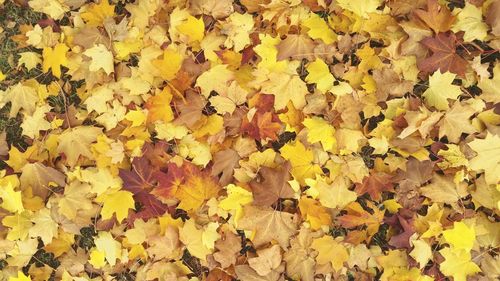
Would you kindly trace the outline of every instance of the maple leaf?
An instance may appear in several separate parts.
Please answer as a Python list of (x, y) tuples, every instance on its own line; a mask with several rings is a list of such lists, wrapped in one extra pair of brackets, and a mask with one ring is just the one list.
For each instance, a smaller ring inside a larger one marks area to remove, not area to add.
[(373, 213), (373, 214), (363, 209), (363, 207), (357, 202), (353, 202), (346, 206), (347, 214), (337, 218), (338, 222), (344, 227), (349, 228), (354, 228), (359, 226), (366, 225), (369, 237), (373, 236), (378, 230), (383, 220), (384, 216), (384, 212), (379, 210), (373, 203), (367, 201), (367, 206)]
[(92, 159), (93, 155), (89, 148), (91, 143), (95, 142), (97, 139), (97, 135), (101, 133), (102, 129), (100, 128), (89, 126), (79, 126), (79, 127), (68, 129), (63, 132), (59, 137), (59, 143), (57, 147), (57, 152), (65, 155), (67, 164), (72, 167), (75, 166), (80, 156), (83, 156)]
[(101, 210), (102, 219), (105, 220), (111, 218), (115, 213), (117, 221), (120, 223), (127, 217), (128, 213), (128, 209), (134, 209), (133, 193), (123, 190), (114, 191), (110, 191), (102, 194), (96, 198), (97, 202), (103, 203), (103, 206)]
[(156, 174), (159, 172), (153, 168), (147, 158), (143, 157), (136, 157), (132, 162), (132, 167), (131, 171), (120, 169), (118, 174), (123, 181), (123, 189), (132, 192), (134, 201), (142, 206), (138, 211), (129, 217), (129, 221), (132, 221), (138, 218), (146, 219), (163, 215), (168, 210), (167, 206), (160, 201), (157, 197), (153, 195), (151, 190), (156, 186), (158, 180), (162, 180), (163, 187), (165, 186), (163, 174)]
[(143, 157), (135, 157), (132, 163), (132, 170), (131, 171), (120, 169), (119, 174), (120, 177), (123, 181), (123, 185), (125, 189), (134, 192), (139, 192), (140, 190), (153, 188), (154, 182), (153, 174), (155, 170), (150, 165), (147, 158)]
[(446, 241), (455, 249), (462, 249), (469, 252), (472, 248), (476, 239), (476, 233), (474, 227), (469, 227), (463, 222), (454, 222), (453, 229), (450, 229), (443, 231), (443, 236)]
[(174, 51), (169, 49), (165, 49), (163, 53), (163, 57), (160, 59), (156, 59), (152, 61), (152, 64), (160, 71), (161, 77), (166, 80), (170, 80), (174, 78), (181, 67), (183, 59), (182, 55)]
[(250, 121), (246, 118), (244, 118), (241, 127), (241, 132), (249, 135), (257, 140), (267, 140), (265, 139), (276, 140), (278, 133), (280, 131), (282, 126), (280, 121), (276, 114), (272, 112), (268, 112), (260, 113), (262, 112), (257, 112)]
[(279, 243), (281, 247), (286, 249), (290, 242), (289, 239), (292, 235), (296, 233), (297, 221), (297, 215), (288, 213), (277, 211), (267, 207), (260, 207), (248, 205), (244, 207), (244, 215), (238, 222), (238, 228), (254, 231), (254, 235), (252, 241), (255, 247), (258, 247), (275, 239)]
[(457, 23), (451, 28), (455, 32), (460, 31), (464, 31), (464, 41), (470, 42), (474, 40), (483, 40), (487, 37), (488, 25), (483, 21), (483, 17), (481, 9), (470, 3), (466, 3), (464, 8), (457, 14)]
[(151, 97), (147, 100), (145, 106), (148, 111), (147, 119), (149, 123), (153, 123), (160, 120), (166, 123), (171, 121), (174, 119), (174, 115), (172, 109), (170, 105), (172, 98), (171, 91), (169, 87), (165, 87), (162, 91)]
[(382, 192), (387, 191), (392, 191), (393, 189), (392, 176), (388, 174), (384, 173), (374, 173), (369, 176), (364, 178), (362, 183), (356, 183), (355, 191), (360, 195), (364, 195), (362, 194), (368, 193), (372, 199), (376, 201), (380, 200), (382, 196), (381, 197)]
[(439, 33), (433, 37), (427, 37), (420, 42), (432, 52), (431, 56), (417, 62), (418, 69), (426, 73), (432, 73), (438, 70), (445, 72), (449, 71), (458, 75), (464, 77), (467, 64), (466, 60), (456, 53), (456, 46), (459, 41), (454, 33), (446, 34), (448, 33)]
[(314, 41), (303, 35), (299, 34), (288, 34), (286, 38), (276, 45), (277, 52), (277, 60), (282, 60), (290, 58), (298, 60), (305, 58), (311, 60), (314, 58), (313, 53), (314, 45)]
[(414, 13), (432, 29), (436, 33), (449, 31), (456, 18), (453, 16), (446, 6), (440, 5), (437, 0), (427, 0), (427, 10), (421, 9), (415, 10)]
[(175, 192), (175, 196), (180, 202), (178, 208), (188, 211), (193, 211), (197, 209), (207, 200), (213, 197), (216, 197), (220, 190), (220, 188), (214, 178), (211, 177), (206, 171), (202, 171), (194, 165), (185, 163), (183, 166), (184, 172), (186, 176)]
[(42, 68), (44, 72), (48, 72), (49, 69), (51, 69), (52, 73), (55, 77), (60, 78), (61, 74), (61, 66), (68, 66), (68, 60), (66, 55), (69, 49), (64, 43), (59, 43), (53, 47), (55, 48), (45, 47), (42, 54), (43, 58)]
[(304, 182), (305, 179), (314, 177), (317, 174), (323, 174), (319, 166), (313, 163), (313, 155), (312, 151), (306, 149), (304, 145), (300, 141), (296, 141), (292, 144), (288, 143), (281, 148), (281, 153), (284, 158), (290, 161), (292, 168), (292, 173), (296, 179), (300, 182)]
[(21, 169), (22, 173), (20, 177), (21, 187), (24, 189), (31, 187), (33, 194), (45, 199), (51, 190), (51, 186), (65, 186), (65, 180), (66, 176), (59, 171), (51, 167), (48, 167), (42, 164), (37, 162), (38, 163), (28, 163)]
[(114, 70), (114, 63), (113, 54), (102, 44), (98, 44), (83, 52), (84, 55), (91, 58), (91, 62), (89, 66), (89, 70), (94, 72), (103, 69), (107, 75), (111, 74)]
[(335, 80), (333, 76), (330, 72), (328, 65), (324, 61), (320, 59), (316, 59), (315, 61), (310, 63), (307, 67), (308, 74), (305, 79), (307, 83), (315, 83), (318, 90), (324, 93), (328, 91), (333, 87), (333, 83)]
[(313, 39), (320, 39), (326, 44), (330, 44), (336, 41), (337, 37), (335, 33), (330, 28), (326, 22), (318, 15), (314, 13), (311, 13), (309, 18), (302, 21), (302, 25), (308, 28), (307, 34)]
[(223, 186), (231, 182), (233, 176), (234, 170), (239, 167), (239, 163), (240, 157), (236, 150), (230, 149), (225, 149), (227, 150), (222, 150), (216, 153), (213, 158), (213, 164), (211, 174), (212, 176), (216, 176), (220, 175), (219, 184)]
[(454, 280), (459, 281), (465, 281), (468, 275), (471, 275), (481, 271), (481, 270), (475, 263), (471, 261), (471, 257), (470, 253), (464, 250), (460, 249), (456, 249), (444, 248), (438, 252), (444, 257), (445, 261), (440, 264), (440, 268), (441, 272), (447, 276), (452, 276)]
[(215, 260), (221, 264), (222, 268), (227, 268), (232, 264), (236, 264), (236, 257), (239, 253), (241, 248), (241, 241), (240, 237), (228, 231), (223, 233), (222, 239), (215, 242), (215, 249), (219, 250), (213, 255)]
[(280, 266), (282, 259), (280, 247), (279, 245), (274, 245), (269, 248), (263, 249), (257, 251), (258, 256), (248, 260), (250, 267), (254, 269), (260, 276), (265, 276), (267, 275)]
[(390, 217), (386, 218), (385, 222), (386, 222), (393, 227), (399, 229), (398, 234), (392, 236), (389, 241), (389, 245), (393, 246), (397, 248), (411, 248), (410, 242), (410, 238), (416, 231), (414, 224), (414, 213), (408, 210), (404, 209), (399, 209), (398, 213)]
[(290, 164), (287, 162), (286, 164), (273, 169), (268, 167), (264, 167), (259, 170), (259, 177), (251, 181), (249, 184), (252, 189), (255, 204), (262, 206), (269, 206), (276, 202), (280, 198), (292, 198), (294, 193), (288, 182), (290, 179)]
[(316, 230), (321, 228), (321, 226), (327, 225), (327, 226), (331, 225), (331, 217), (327, 210), (322, 206), (316, 200), (303, 196), (299, 202), (299, 208), (303, 217), (304, 217), (305, 221), (309, 222), (311, 229)]
[(440, 71), (436, 71), (429, 79), (429, 87), (422, 95), (430, 106), (434, 106), (436, 109), (443, 110), (449, 109), (449, 103), (447, 99), (456, 100), (461, 93), (460, 86), (452, 85), (453, 79), (454, 81), (456, 75), (452, 73), (448, 72), (441, 73)]
[(468, 144), (478, 155), (470, 160), (470, 168), (476, 171), (484, 171), (485, 175), (486, 183), (491, 184), (497, 184), (500, 180), (500, 136), (491, 134), (488, 133), (485, 139), (476, 139)]
[(151, 190), (151, 194), (160, 197), (160, 199), (167, 199), (172, 198), (179, 186), (183, 183), (185, 176), (184, 170), (173, 163), (169, 163), (167, 166), (167, 173), (157, 170), (151, 174), (152, 180), (157, 180), (158, 185)]
[(7, 92), (3, 97), (2, 102), (11, 102), (11, 106), (9, 114), (9, 118), (15, 117), (21, 109), (29, 115), (32, 115), (36, 110), (36, 104), (38, 100), (38, 96), (36, 90), (30, 86), (19, 83), (14, 86), (10, 87)]
[(340, 243), (335, 240), (332, 236), (324, 235), (326, 236), (316, 239), (312, 242), (311, 247), (312, 248), (319, 252), (318, 256), (315, 258), (319, 265), (331, 263), (335, 271), (339, 271), (343, 266), (344, 262), (348, 260), (349, 256), (347, 251), (345, 247)]
[(472, 125), (469, 119), (476, 111), (471, 107), (464, 106), (460, 103), (455, 103), (450, 110), (447, 111), (440, 123), (439, 133), (439, 137), (447, 136), (448, 140), (453, 143), (458, 143), (462, 134), (471, 134), (476, 132), (476, 128)]
[(22, 201), (21, 192), (19, 191), (14, 191), (14, 188), (10, 182), (6, 185), (0, 187), (0, 198), (2, 198), (2, 203), (0, 206), (1, 207), (6, 210), (10, 212), (15, 212), (19, 213), (23, 211), (24, 211), (24, 209)]
[(106, 18), (114, 16), (115, 5), (110, 5), (108, 0), (100, 0), (98, 4), (92, 2), (87, 8), (87, 10), (80, 15), (82, 19), (86, 21), (88, 25), (95, 26), (102, 26)]

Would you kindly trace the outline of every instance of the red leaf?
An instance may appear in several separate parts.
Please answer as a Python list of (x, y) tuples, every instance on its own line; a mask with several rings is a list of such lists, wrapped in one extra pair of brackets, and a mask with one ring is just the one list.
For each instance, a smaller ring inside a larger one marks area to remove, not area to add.
[(421, 43), (422, 44), (432, 51), (432, 55), (422, 60), (417, 63), (418, 68), (425, 73), (432, 73), (438, 70), (445, 72), (449, 71), (461, 76), (464, 77), (467, 64), (467, 61), (456, 53), (456, 48), (458, 40), (454, 33), (446, 34), (448, 33), (440, 33), (433, 37), (428, 37), (422, 40)]
[(384, 173), (376, 173), (364, 178), (362, 184), (356, 184), (355, 191), (360, 195), (364, 195), (362, 194), (368, 193), (373, 200), (377, 201), (381, 199), (381, 193), (385, 191), (392, 191), (393, 189), (392, 176), (388, 174)]

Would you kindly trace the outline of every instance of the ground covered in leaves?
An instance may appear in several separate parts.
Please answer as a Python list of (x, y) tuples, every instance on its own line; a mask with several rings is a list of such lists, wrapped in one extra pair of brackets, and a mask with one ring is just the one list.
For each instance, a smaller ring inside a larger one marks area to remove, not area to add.
[(500, 0), (115, 0), (0, 0), (0, 280), (210, 280), (274, 281), (295, 280), (498, 280), (500, 272), (499, 244), (500, 240), (500, 70), (498, 51), (500, 44)]

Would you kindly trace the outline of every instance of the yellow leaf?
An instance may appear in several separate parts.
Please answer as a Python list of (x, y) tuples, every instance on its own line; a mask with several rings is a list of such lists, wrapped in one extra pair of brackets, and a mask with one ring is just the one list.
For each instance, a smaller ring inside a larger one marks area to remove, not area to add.
[(91, 62), (89, 66), (89, 70), (93, 72), (100, 71), (98, 70), (103, 69), (107, 75), (108, 75), (114, 72), (114, 61), (113, 54), (102, 44), (98, 44), (82, 53), (87, 57), (91, 58)]
[(441, 73), (439, 70), (435, 72), (429, 78), (429, 88), (423, 93), (423, 97), (424, 97), (427, 104), (434, 107), (439, 110), (445, 110), (449, 109), (449, 104), (448, 99), (456, 100), (461, 93), (460, 87), (452, 84), (453, 80), (455, 79), (456, 75), (450, 72)]
[(302, 184), (306, 178), (313, 178), (317, 174), (322, 174), (322, 170), (318, 165), (313, 163), (313, 155), (312, 151), (306, 149), (303, 144), (299, 141), (295, 141), (294, 143), (288, 143), (280, 149), (281, 153), (283, 157), (291, 162), (292, 166), (292, 173), (297, 180)]
[(475, 171), (484, 171), (485, 175), (485, 179), (487, 184), (498, 184), (500, 181), (500, 136), (487, 133), (486, 138), (484, 139), (476, 139), (468, 144), (478, 155), (470, 160), (470, 168)]
[(329, 26), (328, 26), (327, 22), (318, 15), (314, 13), (310, 13), (310, 16), (302, 22), (302, 25), (309, 29), (307, 33), (312, 39), (320, 39), (326, 44), (330, 44), (336, 41), (337, 36)]
[(105, 253), (100, 251), (96, 249), (95, 249), (90, 252), (90, 256), (89, 263), (96, 268), (102, 268), (105, 264)]
[(132, 122), (131, 127), (136, 127), (144, 124), (146, 120), (146, 114), (141, 110), (131, 110), (125, 115), (125, 119)]
[(100, 0), (100, 4), (92, 3), (87, 7), (86, 11), (81, 13), (81, 18), (86, 21), (88, 25), (93, 26), (102, 26), (105, 19), (109, 17), (113, 17), (114, 15), (115, 5), (110, 5), (108, 0)]
[(277, 72), (284, 71), (287, 65), (287, 61), (282, 61), (278, 62), (277, 59), (278, 51), (276, 45), (281, 41), (279, 38), (275, 38), (270, 35), (262, 35), (262, 33), (259, 37), (261, 41), (259, 45), (254, 48), (255, 52), (260, 56), (261, 60), (258, 65), (259, 68), (267, 68), (268, 70)]
[(23, 112), (30, 115), (34, 113), (36, 109), (36, 104), (38, 100), (38, 96), (36, 90), (27, 83), (20, 83), (8, 88), (3, 98), (2, 102), (11, 102), (11, 106), (9, 116), (11, 118), (15, 117), (22, 108)]
[(68, 59), (65, 57), (69, 49), (66, 45), (62, 43), (58, 43), (54, 48), (45, 47), (42, 52), (43, 60), (42, 69), (43, 67), (43, 72), (48, 72), (49, 69), (51, 69), (52, 73), (55, 77), (60, 78), (61, 74), (61, 66), (68, 66)]
[(427, 264), (429, 260), (433, 257), (433, 253), (430, 245), (424, 240), (414, 240), (412, 243), (414, 247), (414, 249), (410, 252), (410, 256), (412, 256), (419, 264), (419, 268), (424, 268)]
[(171, 99), (172, 101), (172, 96), (171, 91), (169, 87), (165, 87), (162, 91), (151, 97), (146, 101), (146, 106), (145, 106), (148, 110), (148, 114), (147, 118), (148, 122), (153, 123), (160, 120), (166, 123), (170, 122), (174, 117), (172, 109), (170, 105)]
[(482, 13), (481, 9), (474, 5), (466, 1), (464, 8), (460, 10), (457, 16), (457, 20), (452, 29), (454, 32), (463, 31), (465, 32), (463, 37), (466, 42), (471, 42), (474, 40), (484, 40), (487, 36), (488, 29), (488, 25), (484, 22)]
[(94, 240), (97, 250), (104, 253), (106, 261), (112, 266), (116, 265), (116, 260), (122, 258), (122, 248), (120, 242), (116, 241), (112, 236), (110, 232), (103, 231), (102, 230)]
[(376, 12), (377, 8), (382, 4), (383, 0), (336, 0), (337, 4), (344, 9), (352, 12), (358, 16), (361, 17), (368, 18), (368, 14)]
[(22, 201), (22, 196), (20, 191), (14, 191), (14, 188), (10, 182), (6, 185), (4, 185), (0, 186), (0, 198), (2, 198), (2, 203), (0, 206), (1, 207), (6, 210), (10, 212), (20, 213), (25, 210), (24, 209)]
[(78, 126), (80, 127), (71, 128), (64, 131), (59, 137), (59, 143), (57, 149), (57, 153), (62, 153), (66, 156), (67, 162), (69, 166), (74, 167), (78, 161), (79, 157), (82, 156), (92, 159), (93, 155), (89, 148), (90, 144), (96, 141), (99, 133), (100, 135), (102, 128), (95, 127), (89, 126)]
[(203, 40), (204, 36), (205, 27), (204, 22), (202, 17), (198, 19), (190, 15), (189, 15), (185, 21), (177, 26), (177, 30), (181, 33), (189, 37), (189, 42), (193, 42), (196, 41), (200, 42)]
[(226, 188), (228, 195), (226, 198), (221, 200), (218, 205), (221, 209), (228, 211), (233, 210), (235, 211), (235, 222), (243, 215), (242, 210), (243, 206), (253, 202), (253, 196), (251, 192), (239, 186), (233, 184), (229, 184)]
[(334, 239), (331, 235), (326, 235), (322, 237), (317, 239), (312, 242), (311, 247), (320, 253), (318, 255), (315, 260), (321, 265), (330, 263), (335, 271), (338, 271), (342, 268), (344, 263), (349, 259), (349, 255), (345, 247)]
[(475, 229), (472, 227), (469, 228), (465, 223), (461, 222), (454, 222), (454, 227), (451, 229), (443, 231), (443, 237), (445, 238), (446, 242), (450, 244), (454, 249), (462, 249), (466, 251), (470, 251), (471, 250), (476, 239)]
[(322, 205), (328, 208), (337, 208), (342, 209), (350, 203), (356, 200), (357, 196), (356, 192), (352, 191), (348, 189), (348, 181), (341, 176), (337, 176), (334, 181), (330, 184), (326, 182), (324, 178), (320, 177), (315, 180), (311, 179), (306, 179), (305, 182), (310, 188), (306, 190), (306, 194), (314, 198), (319, 200)]
[(39, 64), (42, 63), (41, 57), (38, 53), (32, 52), (21, 52), (23, 53), (19, 53), (20, 57), (17, 64), (18, 67), (22, 65), (24, 65), (27, 69), (29, 71), (34, 68)]
[(468, 276), (482, 271), (475, 263), (471, 261), (471, 256), (469, 252), (462, 249), (443, 248), (445, 249), (439, 250), (440, 254), (444, 257), (445, 261), (440, 264), (440, 271), (446, 276), (454, 277), (453, 278), (454, 281), (466, 281)]
[(8, 281), (31, 281), (31, 277), (28, 275), (27, 277), (23, 272), (19, 271), (18, 270), (17, 277), (9, 277)]
[(371, 69), (377, 69), (382, 67), (383, 65), (382, 61), (380, 59), (376, 54), (374, 49), (369, 46), (369, 44), (365, 44), (364, 46), (356, 51), (356, 55), (358, 56), (361, 61), (359, 65), (358, 66), (359, 70), (366, 72)]
[(212, 250), (208, 248), (204, 245), (202, 236), (204, 232), (202, 229), (198, 229), (195, 224), (194, 220), (187, 220), (183, 227), (179, 231), (179, 238), (189, 251), (192, 255), (206, 262), (206, 256), (212, 252)]
[(199, 208), (205, 201), (213, 197), (216, 197), (218, 193), (220, 188), (215, 182), (210, 180), (206, 180), (203, 176), (195, 175), (191, 175), (186, 182), (179, 187), (174, 196), (180, 200), (178, 208), (188, 211), (195, 210)]
[(59, 229), (59, 234), (58, 232), (57, 238), (53, 239), (51, 243), (45, 246), (45, 250), (48, 252), (53, 253), (55, 257), (58, 257), (67, 252), (75, 242), (74, 235), (74, 234), (65, 232), (61, 229)]
[(324, 93), (328, 91), (332, 88), (334, 80), (335, 80), (333, 76), (330, 72), (328, 65), (324, 61), (320, 59), (316, 59), (315, 61), (310, 63), (307, 67), (308, 74), (305, 79), (307, 83), (315, 83), (318, 90)]
[(31, 213), (28, 211), (23, 211), (25, 212), (15, 214), (11, 216), (5, 216), (2, 220), (2, 224), (7, 227), (11, 228), (6, 237), (9, 240), (14, 241), (18, 239), (21, 240), (25, 240), (28, 236), (29, 230), (32, 226), (31, 217)]
[(322, 206), (315, 200), (304, 196), (300, 199), (299, 204), (299, 208), (301, 212), (303, 217), (310, 225), (312, 230), (317, 230), (321, 228), (321, 226), (327, 226), (331, 225), (332, 221), (331, 217), (327, 210)]
[(250, 14), (246, 13), (242, 14), (235, 12), (230, 15), (223, 24), (223, 33), (227, 35), (224, 45), (229, 48), (233, 47), (234, 52), (240, 52), (246, 45), (250, 44), (250, 40), (249, 36), (250, 32), (253, 28), (254, 24), (254, 19)]
[(135, 205), (134, 204), (133, 194), (131, 192), (123, 190), (118, 190), (104, 193), (96, 198), (97, 202), (103, 203), (103, 206), (101, 210), (102, 219), (110, 219), (115, 212), (118, 223), (121, 223), (128, 215), (128, 209), (134, 209)]
[(335, 132), (334, 127), (325, 120), (321, 118), (317, 117), (308, 118), (304, 119), (303, 124), (308, 130), (307, 141), (313, 144), (321, 141), (322, 146), (325, 151), (330, 151), (336, 149), (336, 140), (334, 136)]
[(151, 62), (160, 72), (161, 78), (166, 80), (170, 80), (174, 78), (181, 67), (183, 60), (183, 56), (175, 51), (169, 49), (165, 49), (163, 53), (163, 57), (160, 59), (156, 59)]
[(211, 114), (206, 120), (205, 124), (201, 127), (196, 130), (193, 134), (194, 137), (199, 139), (200, 138), (207, 135), (215, 135), (221, 131), (224, 127), (224, 121), (222, 116), (215, 114)]
[(209, 163), (212, 158), (211, 152), (210, 151), (210, 147), (205, 143), (196, 141), (192, 135), (188, 135), (183, 137), (178, 144), (179, 146), (179, 154), (183, 157), (192, 159), (191, 162), (197, 165), (205, 166)]
[(57, 237), (58, 233), (58, 224), (52, 218), (49, 209), (45, 208), (39, 211), (33, 216), (31, 220), (34, 224), (29, 231), (29, 236), (35, 238), (39, 236), (46, 246), (51, 243), (54, 237)]

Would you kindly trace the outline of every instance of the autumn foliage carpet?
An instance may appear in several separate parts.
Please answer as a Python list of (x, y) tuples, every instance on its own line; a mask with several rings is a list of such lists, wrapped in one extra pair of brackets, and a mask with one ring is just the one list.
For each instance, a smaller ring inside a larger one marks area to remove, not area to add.
[(0, 281), (54, 280), (269, 281), (385, 280), (390, 281), (471, 280), (497, 280), (500, 276), (500, 63), (500, 0), (43, 0), (0, 0)]

